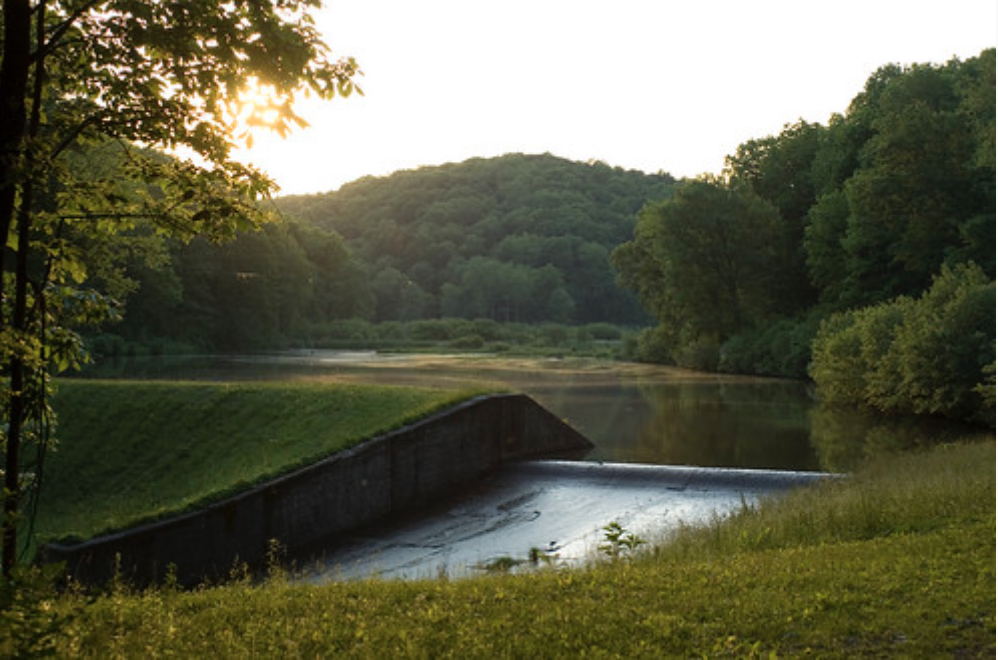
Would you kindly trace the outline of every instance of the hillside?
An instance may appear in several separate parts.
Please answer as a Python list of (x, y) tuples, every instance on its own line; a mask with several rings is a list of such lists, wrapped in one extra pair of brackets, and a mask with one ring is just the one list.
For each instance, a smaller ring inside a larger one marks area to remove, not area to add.
[(618, 286), (609, 253), (632, 236), (638, 211), (650, 201), (670, 197), (675, 181), (668, 175), (627, 171), (600, 163), (579, 163), (551, 156), (507, 155), (365, 178), (328, 193), (278, 198), (276, 221), (227, 243), (165, 241), (143, 230), (110, 266), (94, 251), (93, 280), (122, 303), (122, 321), (109, 327), (94, 347), (99, 354), (119, 354), (127, 341), (166, 347), (173, 341), (202, 350), (255, 350), (289, 344), (311, 344), (331, 335), (328, 328), (347, 318), (377, 322), (451, 318), (505, 322), (583, 324), (605, 322), (621, 325), (650, 323), (635, 294)]
[(366, 268), (374, 302), (373, 319), (381, 321), (445, 316), (527, 322), (637, 322), (645, 319), (633, 296), (617, 288), (608, 253), (632, 236), (637, 211), (650, 200), (669, 197), (674, 183), (673, 177), (612, 168), (602, 163), (577, 163), (546, 154), (534, 156), (515, 154), (491, 159), (473, 159), (460, 163), (400, 172), (387, 177), (362, 179), (327, 194), (281, 198), (278, 203), (282, 213), (343, 237), (347, 246)]

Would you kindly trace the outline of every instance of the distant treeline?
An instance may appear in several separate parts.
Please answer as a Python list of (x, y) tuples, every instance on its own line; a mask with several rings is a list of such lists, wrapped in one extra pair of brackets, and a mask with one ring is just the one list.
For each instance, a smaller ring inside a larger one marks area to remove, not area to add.
[(352, 317), (382, 323), (440, 318), (484, 319), (498, 322), (584, 324), (604, 322), (640, 326), (651, 321), (633, 293), (617, 286), (609, 255), (614, 248), (632, 236), (637, 212), (648, 200), (668, 197), (676, 181), (665, 174), (652, 175), (610, 167), (600, 162), (580, 163), (550, 156), (507, 155), (359, 180), (331, 193), (277, 199), (281, 220), (223, 245), (202, 241), (167, 244), (150, 263), (149, 253), (140, 253), (125, 269), (137, 286), (126, 292), (123, 321), (109, 330), (130, 341), (171, 340), (211, 350), (243, 350), (310, 341), (327, 334), (329, 323)]

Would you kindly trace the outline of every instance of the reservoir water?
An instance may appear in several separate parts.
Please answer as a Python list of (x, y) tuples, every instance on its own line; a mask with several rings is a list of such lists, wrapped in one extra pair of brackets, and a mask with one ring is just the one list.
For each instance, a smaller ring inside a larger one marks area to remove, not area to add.
[(145, 359), (102, 362), (87, 371), (89, 377), (358, 382), (453, 388), (483, 383), (529, 395), (592, 440), (596, 449), (580, 463), (534, 463), (508, 466), (472, 489), (417, 515), (331, 541), (314, 556), (300, 558), (311, 581), (371, 576), (413, 578), (468, 575), (496, 565), (524, 565), (527, 557), (566, 564), (585, 562), (597, 556), (608, 524), (616, 522), (628, 532), (652, 540), (684, 524), (696, 524), (830, 472), (847, 472), (869, 454), (929, 443), (965, 429), (949, 425), (907, 420), (883, 420), (821, 406), (807, 383), (770, 379), (715, 375), (659, 366), (570, 359), (508, 359), (489, 356), (385, 355), (372, 352), (306, 351), (272, 355)]

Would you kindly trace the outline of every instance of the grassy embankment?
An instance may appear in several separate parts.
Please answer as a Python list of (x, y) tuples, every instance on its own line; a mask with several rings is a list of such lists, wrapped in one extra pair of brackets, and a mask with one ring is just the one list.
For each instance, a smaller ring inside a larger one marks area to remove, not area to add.
[(786, 655), (940, 657), (993, 657), (995, 650), (995, 444), (991, 441), (883, 460), (852, 477), (793, 494), (704, 529), (691, 531), (634, 559), (602, 563), (586, 569), (542, 569), (531, 575), (492, 576), (461, 581), (391, 582), (369, 581), (319, 586), (296, 585), (279, 575), (260, 587), (246, 581), (188, 592), (165, 588), (135, 593), (120, 587), (94, 599), (70, 594), (39, 605), (24, 620), (58, 617), (57, 632), (47, 640), (59, 655), (89, 657), (362, 657), (577, 657), (581, 655), (655, 657)]
[[(704, 529), (694, 529), (635, 558), (574, 570), (551, 568), (526, 576), (490, 576), (465, 581), (389, 582), (370, 581), (320, 586), (297, 585), (278, 574), (262, 587), (242, 578), (229, 585), (184, 592), (166, 587), (137, 593), (118, 587), (96, 597), (71, 594), (24, 601), (15, 611), (13, 634), (52, 631), (33, 640), (63, 655), (91, 657), (148, 657), (161, 655), (230, 657), (399, 656), (523, 657), (735, 655), (761, 654), (839, 656), (870, 655), (994, 657), (995, 648), (995, 445), (992, 436), (974, 444), (941, 447), (930, 452), (884, 458), (854, 475), (771, 501)], [(164, 423), (179, 414), (154, 395)], [(237, 413), (216, 408), (210, 418)], [(256, 390), (259, 397), (292, 396)]]
[(339, 384), (200, 383), (97, 381), (61, 381), (54, 405), (59, 415), (59, 446), (48, 456), (36, 531), (41, 538), (83, 538), (196, 508), (412, 421), (486, 390), (451, 390)]

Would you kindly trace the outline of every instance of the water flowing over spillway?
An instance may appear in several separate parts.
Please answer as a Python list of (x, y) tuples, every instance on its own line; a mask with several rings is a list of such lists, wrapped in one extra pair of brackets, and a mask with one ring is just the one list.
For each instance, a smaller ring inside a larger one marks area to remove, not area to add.
[(702, 524), (765, 496), (829, 477), (827, 473), (698, 468), (557, 461), (533, 461), (506, 466), (488, 477), (478, 486), (417, 515), (366, 530), (329, 549), (322, 558), (306, 566), (303, 580), (319, 582), (370, 577), (408, 579), (473, 576), (503, 562), (529, 568), (535, 564), (580, 565), (599, 556), (599, 546), (606, 540), (604, 527), (612, 522), (646, 540), (655, 540), (683, 525)]

